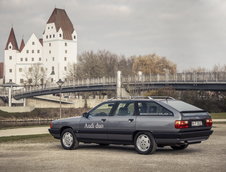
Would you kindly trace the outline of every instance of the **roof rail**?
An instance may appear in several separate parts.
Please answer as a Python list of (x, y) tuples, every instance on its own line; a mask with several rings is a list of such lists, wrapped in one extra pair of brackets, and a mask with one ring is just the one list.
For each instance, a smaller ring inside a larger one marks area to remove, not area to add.
[(163, 99), (168, 100), (176, 100), (172, 97), (168, 96), (130, 96), (126, 97), (113, 97), (108, 100), (122, 99), (159, 99), (157, 100), (161, 99), (159, 100), (165, 100)]
[(149, 96), (129, 96), (127, 97), (114, 97), (110, 98), (110, 100), (119, 99), (153, 99)]
[(168, 100), (168, 99), (172, 100), (176, 100), (172, 97), (168, 96), (149, 96), (153, 99), (164, 99)]

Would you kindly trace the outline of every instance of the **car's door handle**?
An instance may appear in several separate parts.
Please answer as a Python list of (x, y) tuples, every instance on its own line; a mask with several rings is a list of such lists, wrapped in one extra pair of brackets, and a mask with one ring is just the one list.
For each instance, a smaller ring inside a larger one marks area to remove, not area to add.
[(101, 119), (102, 122), (105, 122), (107, 120), (105, 119)]
[(134, 121), (134, 119), (130, 119), (127, 121), (132, 122)]

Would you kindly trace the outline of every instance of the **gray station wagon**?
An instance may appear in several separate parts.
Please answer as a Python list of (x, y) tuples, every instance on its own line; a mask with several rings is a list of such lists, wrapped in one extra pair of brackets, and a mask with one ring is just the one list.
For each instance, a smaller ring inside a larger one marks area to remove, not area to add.
[(62, 147), (65, 149), (75, 149), (79, 147), (79, 142), (90, 143), (96, 143), (102, 146), (113, 144), (134, 145), (137, 152), (141, 154), (147, 154), (155, 152), (157, 147), (171, 146), (172, 149), (179, 150), (187, 148), (189, 144), (201, 143), (202, 141), (207, 140), (212, 133), (212, 120), (209, 113), (197, 107), (179, 100), (176, 100), (170, 97), (149, 97), (148, 99), (142, 98), (116, 99), (109, 100), (100, 104), (81, 116), (57, 120), (51, 122), (49, 131), (54, 138), (61, 140)]

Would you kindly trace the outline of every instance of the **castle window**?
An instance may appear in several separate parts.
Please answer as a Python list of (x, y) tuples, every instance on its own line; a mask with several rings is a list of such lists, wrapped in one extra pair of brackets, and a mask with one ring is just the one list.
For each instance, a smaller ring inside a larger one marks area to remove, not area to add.
[(65, 50), (65, 54), (67, 54), (67, 50)]
[(32, 53), (34, 53), (34, 50), (32, 50)]
[(32, 61), (34, 61), (34, 58), (32, 58)]
[(67, 61), (67, 57), (64, 57), (64, 61)]
[(56, 58), (52, 57), (52, 61), (56, 60), (54, 59)]
[(12, 60), (12, 56), (9, 56), (9, 60)]
[(54, 66), (52, 66), (52, 71), (54, 71)]
[(49, 54), (51, 54), (51, 50), (49, 50)]
[(39, 57), (39, 61), (41, 61), (41, 57)]
[(12, 79), (9, 79), (9, 82), (12, 82)]
[(26, 59), (25, 57), (25, 61), (28, 61), (27, 57)]
[(76, 36), (74, 36), (74, 39), (76, 39)]
[(26, 53), (29, 53), (29, 50), (26, 50)]
[(50, 29), (50, 27), (47, 28)]
[(59, 34), (59, 38), (60, 37), (63, 35)]
[(35, 45), (35, 42), (32, 42), (32, 45)]
[(46, 39), (48, 39), (48, 35), (46, 35)]
[(12, 69), (9, 69), (9, 72), (12, 73)]
[(50, 28), (53, 29), (53, 26)]
[(53, 38), (55, 38), (55, 34), (53, 34)]
[(30, 83), (32, 83), (32, 79), (28, 79), (28, 83), (32, 84)]
[(51, 35), (48, 36), (51, 38)]
[(37, 53), (40, 53), (40, 50), (37, 50)]
[(20, 58), (20, 61), (23, 61), (23, 58)]
[(19, 68), (19, 72), (22, 72), (22, 68)]
[(53, 78), (51, 78), (51, 82), (53, 82)]
[(49, 46), (51, 46), (51, 43), (49, 43)]
[(22, 79), (20, 79), (20, 83), (24, 83), (24, 80)]
[(11, 46), (9, 46), (9, 49), (11, 49)]
[(64, 70), (67, 71), (67, 67), (65, 65)]
[(67, 46), (67, 43), (65, 41), (65, 46)]

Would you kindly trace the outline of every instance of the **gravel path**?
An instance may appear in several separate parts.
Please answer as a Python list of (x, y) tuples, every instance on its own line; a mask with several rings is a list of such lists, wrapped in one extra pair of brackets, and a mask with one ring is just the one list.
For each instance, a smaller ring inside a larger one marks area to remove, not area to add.
[(149, 155), (141, 155), (137, 154), (132, 146), (111, 145), (106, 147), (101, 147), (98, 145), (93, 144), (81, 145), (78, 149), (69, 151), (62, 149), (59, 141), (50, 143), (48, 142), (40, 141), (36, 143), (27, 141), (22, 142), (9, 142), (0, 144), (0, 172), (13, 172), (17, 171), (22, 172), (37, 172), (41, 171), (54, 172), (58, 171), (99, 172), (122, 172), (147, 172), (153, 171), (184, 172), (225, 172), (226, 166), (226, 124), (218, 124), (213, 128), (214, 132), (210, 137), (210, 139), (200, 144), (189, 145), (187, 149), (180, 151), (175, 151), (168, 147), (158, 149), (155, 154)]

